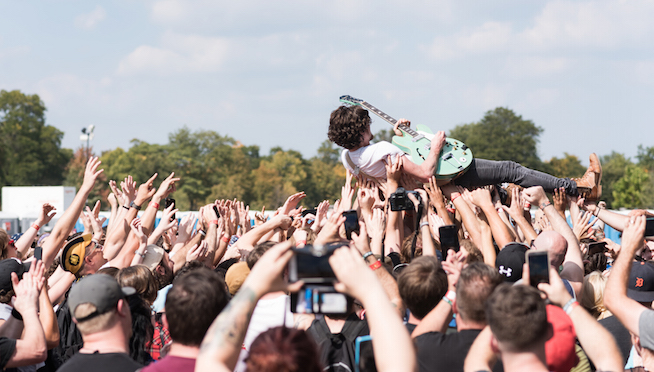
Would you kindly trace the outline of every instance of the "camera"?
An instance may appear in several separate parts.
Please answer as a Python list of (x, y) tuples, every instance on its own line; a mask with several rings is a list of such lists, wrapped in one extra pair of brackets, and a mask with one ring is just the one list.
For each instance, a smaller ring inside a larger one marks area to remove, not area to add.
[(408, 196), (410, 194), (414, 194), (418, 201), (422, 203), (421, 197), (419, 193), (415, 191), (406, 191), (403, 187), (399, 187), (397, 190), (390, 195), (389, 200), (392, 211), (410, 210), (414, 210), (414, 204)]
[(335, 290), (333, 284), (336, 280), (335, 275), (329, 263), (329, 258), (337, 248), (343, 247), (344, 243), (335, 243), (322, 246), (309, 245), (294, 250), (294, 255), (289, 262), (289, 281), (293, 283), (301, 280), (305, 283), (297, 293), (291, 293), (291, 311), (295, 313), (324, 314), (346, 314), (350, 308), (353, 302), (352, 298)]

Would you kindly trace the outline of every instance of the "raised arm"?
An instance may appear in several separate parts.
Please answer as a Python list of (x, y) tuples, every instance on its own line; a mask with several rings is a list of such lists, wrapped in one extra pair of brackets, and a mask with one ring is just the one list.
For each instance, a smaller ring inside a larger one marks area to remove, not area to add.
[(25, 232), (14, 244), (21, 256), (19, 257), (25, 257), (40, 228), (49, 223), (56, 213), (55, 207), (47, 203), (43, 204), (38, 218)]
[(58, 252), (63, 246), (66, 239), (74, 227), (90, 193), (91, 192), (98, 177), (103, 171), (103, 169), (98, 169), (101, 163), (97, 157), (91, 157), (88, 161), (85, 170), (83, 184), (70, 205), (55, 225), (50, 235), (43, 245), (43, 263), (47, 268), (51, 265)]
[(471, 201), (483, 211), (488, 221), (494, 238), (499, 247), (503, 247), (513, 241), (513, 236), (506, 225), (498, 214), (492, 201), (490, 190), (487, 188), (479, 188), (474, 190), (470, 191)]
[(645, 311), (651, 311), (644, 306), (627, 296), (627, 285), (634, 256), (636, 252), (642, 245), (645, 230), (646, 216), (639, 216), (629, 219), (624, 230), (622, 238), (622, 246), (621, 251), (613, 265), (605, 288), (604, 299), (604, 304), (623, 325), (632, 333), (640, 337), (639, 324), (640, 315)]
[(431, 142), (431, 148), (426, 160), (421, 165), (417, 165), (409, 161), (404, 162), (403, 171), (424, 183), (428, 183), (431, 177), (433, 176), (437, 166), (440, 153), (445, 143), (445, 139), (446, 137), (444, 131), (439, 131), (434, 136)]

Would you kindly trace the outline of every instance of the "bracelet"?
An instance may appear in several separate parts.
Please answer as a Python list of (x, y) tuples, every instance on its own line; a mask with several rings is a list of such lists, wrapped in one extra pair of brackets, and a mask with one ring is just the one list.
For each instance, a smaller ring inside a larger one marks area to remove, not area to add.
[(160, 207), (161, 206), (157, 203), (153, 201), (152, 200), (149, 204), (149, 206), (155, 208), (155, 209), (159, 209)]
[(451, 306), (453, 306), (453, 301), (448, 298), (445, 296), (441, 299), (450, 305)]
[(444, 297), (448, 298), (450, 301), (454, 301), (456, 298), (456, 292), (452, 290), (448, 290), (445, 295)]
[(91, 242), (94, 243), (95, 243), (96, 247), (99, 246), (99, 241), (95, 239), (91, 239)]
[(451, 199), (449, 199), (453, 202), (455, 202), (453, 201), (462, 195), (458, 192), (454, 192), (456, 193), (451, 194)]
[(540, 204), (539, 209), (543, 210), (547, 207), (552, 205), (552, 203), (548, 201)]
[(14, 308), (12, 308), (11, 315), (16, 319), (22, 321), (23, 319), (22, 315)]
[(138, 205), (133, 201), (132, 201), (129, 206), (131, 208), (133, 208), (137, 210), (137, 211), (141, 210), (142, 207)]
[(381, 261), (379, 260), (378, 260), (373, 263), (374, 264), (369, 265), (370, 269), (374, 270), (372, 271), (379, 269), (382, 265)]
[(597, 206), (594, 213), (592, 213), (595, 217), (599, 218), (599, 213), (602, 208), (598, 207)]
[(425, 222), (420, 223), (419, 227), (422, 228), (424, 226), (429, 226), (429, 222), (425, 221)]
[(127, 206), (123, 205), (121, 206), (127, 210), (131, 209)]
[(210, 223), (211, 224), (218, 225), (219, 223), (219, 222), (216, 218), (215, 220), (211, 220)]
[(375, 254), (372, 253), (374, 252), (368, 251), (370, 252), (366, 252), (363, 256), (363, 259), (364, 261), (369, 257)]
[(199, 228), (198, 233), (202, 235), (202, 236), (206, 236), (206, 232), (204, 230), (200, 229)]
[(146, 254), (141, 252), (140, 253), (138, 249), (137, 251), (136, 249), (135, 254), (140, 256), (144, 258)]
[(230, 239), (227, 236), (223, 235), (221, 239), (223, 242), (228, 243), (229, 243)]
[(571, 298), (562, 308), (569, 316), (575, 304), (578, 305), (578, 302), (573, 298)]
[(296, 247), (302, 245), (306, 245), (307, 243), (307, 241), (305, 240), (298, 240), (296, 243)]
[(30, 226), (35, 229), (37, 231), (39, 231), (40, 227), (38, 224), (35, 223)]

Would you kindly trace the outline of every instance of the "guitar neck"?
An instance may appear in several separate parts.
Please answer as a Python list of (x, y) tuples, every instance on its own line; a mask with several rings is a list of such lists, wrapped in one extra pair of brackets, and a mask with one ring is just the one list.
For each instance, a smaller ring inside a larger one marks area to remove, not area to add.
[[(394, 126), (397, 124), (397, 120), (377, 108), (369, 103), (364, 101), (365, 102), (361, 102), (361, 105)], [(408, 134), (413, 137), (417, 137), (421, 135), (404, 124), (401, 124), (397, 127)]]

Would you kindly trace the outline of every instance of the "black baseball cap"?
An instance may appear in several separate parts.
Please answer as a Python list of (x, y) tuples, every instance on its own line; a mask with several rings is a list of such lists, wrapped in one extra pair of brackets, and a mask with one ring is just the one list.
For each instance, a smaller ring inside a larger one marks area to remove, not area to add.
[(0, 294), (4, 294), (9, 292), (12, 288), (11, 273), (14, 272), (16, 273), (19, 279), (22, 279), (23, 273), (28, 271), (30, 267), (31, 263), (22, 263), (18, 260), (14, 258), (8, 258), (0, 261)]
[(631, 269), (628, 284), (627, 294), (629, 298), (639, 302), (649, 302), (654, 301), (654, 265), (650, 261), (645, 262), (633, 261)]
[(523, 266), (526, 261), (525, 256), (525, 252), (529, 249), (525, 244), (513, 242), (508, 244), (501, 249), (496, 258), (495, 266), (503, 277), (505, 282), (510, 282), (514, 283), (522, 278)]

